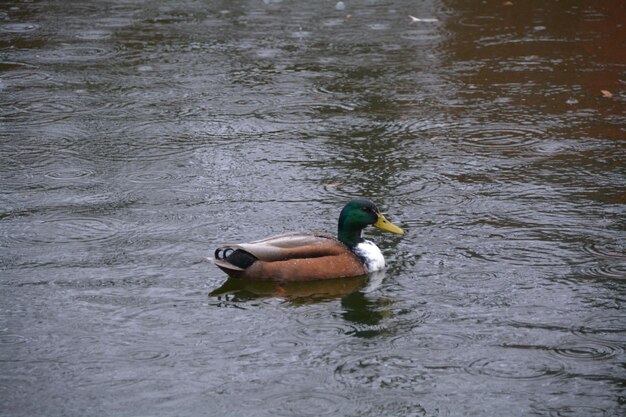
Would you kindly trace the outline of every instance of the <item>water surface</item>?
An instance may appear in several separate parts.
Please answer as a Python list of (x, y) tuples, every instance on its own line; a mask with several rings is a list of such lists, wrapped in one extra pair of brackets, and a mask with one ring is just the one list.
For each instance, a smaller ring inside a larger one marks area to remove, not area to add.
[[(625, 9), (621, 1), (467, 2), (454, 0), (333, 2), (257, 1), (112, 1), (9, 1), (0, 5), (0, 410), (1, 416), (168, 415), (273, 416), (616, 416), (626, 414), (626, 272)], [(353, 196), (369, 197), (409, 233), (403, 237), (367, 232), (385, 252), (389, 268), (377, 276), (303, 285), (232, 282), (206, 260), (217, 245), (298, 230), (335, 230), (339, 209)]]

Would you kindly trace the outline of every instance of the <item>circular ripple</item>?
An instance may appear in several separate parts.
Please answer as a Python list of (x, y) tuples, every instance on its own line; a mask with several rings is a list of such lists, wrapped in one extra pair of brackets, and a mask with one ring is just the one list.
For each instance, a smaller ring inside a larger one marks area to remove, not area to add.
[[(442, 204), (446, 206), (467, 206), (474, 203), (474, 197), (469, 193), (460, 191), (449, 179), (441, 175), (431, 175), (417, 180), (413, 179), (405, 184), (399, 186), (395, 195), (398, 196), (399, 202), (410, 206), (417, 204), (424, 204), (435, 205)], [(415, 224), (407, 224), (407, 226), (421, 226), (422, 220), (417, 220)]]
[(272, 340), (270, 343), (274, 352), (292, 352), (296, 347), (303, 345), (298, 341), (287, 339), (280, 339), (278, 340)]
[(626, 280), (626, 263), (612, 264), (607, 264), (603, 264), (595, 265), (590, 266), (582, 267), (580, 272), (587, 277), (591, 277), (601, 279), (611, 279)]
[(596, 261), (586, 266), (582, 267), (581, 272), (585, 275), (599, 278), (622, 279), (626, 279), (626, 248), (622, 242), (606, 240), (602, 242), (588, 242), (583, 246), (583, 250), (594, 257)]
[(504, 127), (500, 128), (494, 128), (472, 129), (462, 132), (463, 137), (462, 142), (467, 145), (477, 147), (503, 149), (521, 147), (530, 145), (536, 143), (543, 134), (542, 131), (528, 128), (510, 127)]
[(482, 358), (469, 364), (465, 369), (469, 374), (474, 375), (487, 376), (500, 379), (523, 380), (534, 380), (554, 377), (562, 373), (565, 367), (558, 363), (544, 363), (534, 360), (524, 360), (512, 358), (508, 359), (498, 359)]
[(484, 282), (493, 280), (497, 278), (497, 274), (493, 272), (481, 271), (461, 271), (454, 273), (450, 274), (450, 278), (455, 281), (465, 285), (472, 286)]
[[(33, 67), (25, 65), (20, 68), (14, 68), (9, 71), (0, 73), (0, 79), (16, 82), (22, 82), (20, 81), (28, 82), (43, 81), (48, 80), (51, 78), (50, 74), (37, 70)], [(2, 69), (0, 66), (0, 70)]]
[(130, 321), (139, 323), (143, 326), (151, 328), (161, 328), (170, 321), (169, 311), (177, 306), (177, 302), (164, 302), (160, 303), (152, 304), (141, 306), (133, 306), (133, 309), (122, 308), (114, 315), (113, 319), (117, 319), (126, 322), (130, 322)]
[(428, 334), (420, 333), (412, 336), (411, 347), (418, 349), (434, 349), (438, 350), (451, 349), (455, 349), (468, 343), (468, 338), (464, 336), (439, 333)]
[(24, 343), (28, 340), (24, 337), (19, 335), (11, 334), (3, 334), (5, 335), (0, 335), (0, 345), (9, 344), (7, 345), (20, 344)]
[(98, 26), (112, 28), (121, 28), (129, 26), (133, 24), (134, 20), (128, 17), (119, 17), (111, 16), (113, 17), (102, 18), (95, 22)]
[[(282, 129), (281, 125), (297, 125), (306, 120), (321, 121), (320, 114), (331, 113), (339, 113), (354, 110), (350, 106), (340, 103), (306, 102), (300, 103), (293, 103), (275, 106), (270, 103), (263, 103), (264, 107), (255, 109), (255, 114), (257, 117), (254, 121), (254, 128), (262, 132), (260, 133), (277, 131)], [(251, 127), (244, 127), (244, 129), (251, 129)]]
[(327, 340), (339, 337), (346, 337), (356, 332), (358, 330), (353, 326), (339, 322), (301, 322), (295, 334), (295, 336), (300, 340), (308, 343), (309, 342), (323, 340)]
[(49, 114), (60, 114), (75, 113), (77, 110), (76, 106), (70, 104), (65, 101), (66, 98), (59, 98), (58, 101), (50, 101), (52, 100), (41, 102), (37, 101), (33, 101), (28, 103), (25, 109), (28, 113)]
[(593, 416), (603, 417), (607, 416), (607, 411), (600, 408), (584, 406), (563, 406), (565, 407), (554, 408), (550, 408), (548, 416), (553, 417), (572, 417), (576, 416), (595, 417)]
[(41, 61), (54, 63), (55, 62), (61, 63), (99, 60), (109, 58), (113, 53), (110, 49), (102, 47), (94, 46), (70, 45), (65, 46), (54, 50), (40, 52), (37, 56)]
[(179, 178), (175, 173), (167, 171), (146, 171), (142, 172), (134, 172), (125, 177), (131, 182), (143, 184), (156, 183), (160, 183)]
[[(32, 65), (26, 63), (11, 61), (2, 61), (4, 62), (0, 62), (0, 71), (10, 71), (24, 69), (36, 69), (36, 67)], [(3, 74), (1, 78), (4, 78), (4, 74)]]
[(604, 360), (612, 357), (622, 352), (623, 348), (619, 347), (607, 342), (592, 340), (583, 340), (579, 341), (574, 341), (566, 343), (550, 350), (555, 355), (563, 358), (579, 360)]
[(77, 38), (85, 40), (97, 40), (106, 39), (110, 37), (111, 36), (111, 32), (110, 31), (100, 30), (90, 30), (88, 31), (82, 32), (75, 36), (77, 37)]
[(123, 128), (110, 133), (108, 140), (98, 141), (87, 141), (75, 144), (77, 152), (84, 155), (89, 155), (95, 159), (118, 161), (142, 161), (146, 162), (167, 159), (172, 156), (193, 152), (195, 148), (185, 138), (181, 138), (179, 128), (165, 123), (149, 122), (147, 123), (126, 123)]
[(0, 25), (0, 31), (4, 32), (15, 33), (26, 33), (35, 31), (39, 29), (40, 25), (32, 23), (7, 23), (9, 24)]
[(604, 241), (602, 242), (589, 242), (583, 245), (583, 250), (588, 253), (592, 255), (601, 257), (606, 258), (611, 258), (626, 259), (626, 245), (622, 242), (616, 242)]
[(85, 109), (81, 109), (76, 101), (66, 96), (56, 96), (43, 94), (37, 95), (38, 94), (25, 98), (23, 97), (15, 101), (4, 102), (0, 104), (5, 106), (8, 110), (0, 116), (0, 120), (7, 119), (14, 123), (28, 124), (30, 126), (44, 124), (65, 119), (75, 114), (85, 111)]
[(378, 354), (376, 355), (354, 359), (339, 366), (335, 369), (335, 378), (340, 382), (348, 386), (355, 386), (375, 388), (395, 388), (413, 390), (416, 384), (421, 384), (429, 378), (428, 373), (418, 364), (416, 360), (400, 355), (390, 355)]
[(137, 351), (131, 354), (132, 359), (139, 361), (146, 361), (161, 360), (169, 357), (169, 353), (152, 350), (143, 350)]
[(622, 316), (616, 315), (607, 316), (599, 315), (592, 317), (585, 322), (581, 328), (577, 329), (574, 333), (578, 334), (585, 337), (606, 342), (626, 345), (626, 315)]
[(307, 391), (290, 392), (268, 397), (264, 400), (269, 403), (273, 404), (277, 407), (273, 411), (276, 415), (285, 416), (300, 416), (304, 417), (325, 416), (327, 415), (334, 416), (340, 415), (343, 408), (349, 399), (335, 392), (326, 392), (305, 390)]
[(18, 242), (36, 244), (50, 244), (82, 242), (105, 241), (115, 238), (124, 227), (122, 223), (114, 219), (88, 218), (61, 218), (49, 219), (38, 221), (32, 221), (25, 225), (17, 225), (19, 230), (9, 236), (11, 239)]
[(569, 254), (555, 251), (545, 242), (537, 240), (527, 240), (526, 246), (513, 246), (514, 240), (507, 244), (503, 244), (499, 247), (493, 247), (491, 251), (494, 253), (484, 253), (484, 259), (506, 261), (511, 265), (522, 266), (527, 266), (531, 265), (535, 267), (559, 267), (570, 260), (565, 257)]
[(49, 178), (56, 180), (64, 181), (68, 181), (90, 177), (94, 175), (94, 171), (88, 169), (68, 167), (59, 167), (58, 169), (52, 170), (48, 170), (44, 175)]

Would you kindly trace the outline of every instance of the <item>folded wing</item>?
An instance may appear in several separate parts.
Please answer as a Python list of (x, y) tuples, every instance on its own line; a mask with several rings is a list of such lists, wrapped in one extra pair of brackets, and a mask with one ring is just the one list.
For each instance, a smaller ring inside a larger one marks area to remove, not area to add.
[(290, 233), (248, 243), (242, 243), (222, 246), (215, 251), (214, 263), (228, 274), (235, 277), (251, 279), (301, 280), (336, 278), (340, 276), (356, 276), (366, 274), (365, 270), (358, 258), (349, 248), (332, 236), (320, 233), (316, 234)]

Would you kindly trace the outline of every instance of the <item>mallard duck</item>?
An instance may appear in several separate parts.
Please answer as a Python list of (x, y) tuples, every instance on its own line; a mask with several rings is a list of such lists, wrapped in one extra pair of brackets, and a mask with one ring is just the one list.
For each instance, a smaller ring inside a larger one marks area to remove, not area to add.
[(405, 234), (402, 229), (388, 221), (370, 200), (356, 199), (347, 203), (340, 213), (337, 237), (323, 233), (290, 233), (248, 243), (225, 245), (215, 250), (215, 257), (211, 261), (231, 277), (246, 279), (284, 281), (305, 281), (329, 279), (364, 275), (385, 268), (385, 260), (379, 248), (372, 242), (362, 238), (362, 230), (370, 224), (382, 230), (397, 234)]

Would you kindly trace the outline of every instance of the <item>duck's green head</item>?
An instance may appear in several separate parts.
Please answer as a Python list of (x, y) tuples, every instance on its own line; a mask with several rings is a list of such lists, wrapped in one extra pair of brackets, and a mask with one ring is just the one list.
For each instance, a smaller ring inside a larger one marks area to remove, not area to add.
[(363, 241), (361, 237), (361, 231), (370, 224), (384, 231), (399, 234), (404, 234), (404, 231), (399, 227), (388, 221), (371, 201), (363, 199), (353, 199), (343, 209), (340, 214), (338, 228), (338, 239), (349, 247), (354, 247), (359, 243)]

